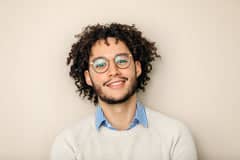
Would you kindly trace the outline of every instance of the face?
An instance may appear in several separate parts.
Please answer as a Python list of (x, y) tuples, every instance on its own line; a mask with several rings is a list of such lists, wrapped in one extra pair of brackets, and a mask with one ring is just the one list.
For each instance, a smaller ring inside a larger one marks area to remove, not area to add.
[[(110, 104), (116, 104), (124, 102), (128, 100), (131, 96), (135, 94), (135, 92), (137, 85), (137, 78), (141, 73), (141, 65), (139, 61), (134, 61), (128, 48), (125, 43), (119, 40), (116, 44), (116, 38), (109, 37), (107, 40), (110, 45), (106, 45), (105, 40), (99, 40), (95, 43), (91, 49), (91, 54), (89, 60), (90, 64), (89, 70), (85, 70), (85, 79), (87, 84), (93, 87), (99, 99), (104, 102)], [(101, 73), (96, 72), (96, 67), (94, 70), (94, 64), (100, 67), (105, 65), (104, 60), (108, 63), (108, 69)], [(122, 55), (129, 55), (130, 64), (125, 67), (121, 67), (126, 61)], [(98, 58), (103, 57), (100, 59)]]

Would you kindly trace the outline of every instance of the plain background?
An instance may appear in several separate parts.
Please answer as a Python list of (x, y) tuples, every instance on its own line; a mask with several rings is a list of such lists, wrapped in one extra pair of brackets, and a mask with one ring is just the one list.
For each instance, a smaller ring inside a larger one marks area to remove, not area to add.
[(200, 160), (240, 160), (240, 154), (240, 77), (240, 1), (234, 0), (221, 0), (217, 1), (211, 0), (150, 0), (146, 1), (128, 0), (115, 1), (111, 0), (94, 1), (90, 0), (83, 1), (79, 0), (74, 1), (68, 0), (0, 0), (0, 7), (0, 108), (0, 160), (47, 160), (54, 137), (65, 127), (75, 123), (82, 117), (94, 111), (94, 107), (86, 100), (79, 98), (73, 81), (68, 75), (69, 69), (66, 65), (66, 58), (72, 45), (76, 40), (73, 35), (81, 32), (82, 28), (89, 24), (117, 22), (121, 23), (134, 24), (141, 30), (148, 39), (156, 42), (159, 52), (162, 56), (162, 60), (157, 60), (154, 64), (154, 69), (151, 75), (151, 80), (145, 93), (140, 93), (139, 98), (146, 105), (168, 115), (183, 121), (191, 130), (197, 145)]

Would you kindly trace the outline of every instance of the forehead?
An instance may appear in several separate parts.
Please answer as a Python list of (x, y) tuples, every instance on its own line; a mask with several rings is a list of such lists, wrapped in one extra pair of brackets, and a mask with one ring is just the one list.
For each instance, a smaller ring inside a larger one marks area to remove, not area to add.
[(93, 45), (91, 49), (91, 53), (90, 58), (103, 57), (111, 58), (120, 53), (130, 53), (129, 49), (128, 48), (124, 42), (120, 40), (116, 41), (116, 39), (112, 37), (108, 37), (107, 39), (108, 45), (104, 39), (103, 39), (96, 41), (94, 45)]

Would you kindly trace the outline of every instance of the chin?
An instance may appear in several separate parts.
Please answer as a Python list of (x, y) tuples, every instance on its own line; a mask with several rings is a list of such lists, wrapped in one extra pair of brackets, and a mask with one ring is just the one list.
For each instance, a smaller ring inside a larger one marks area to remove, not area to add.
[(112, 97), (102, 96), (104, 97), (101, 96), (99, 97), (101, 100), (102, 101), (109, 104), (118, 104), (123, 103), (130, 99), (131, 98), (133, 94), (131, 95), (128, 94), (122, 97)]

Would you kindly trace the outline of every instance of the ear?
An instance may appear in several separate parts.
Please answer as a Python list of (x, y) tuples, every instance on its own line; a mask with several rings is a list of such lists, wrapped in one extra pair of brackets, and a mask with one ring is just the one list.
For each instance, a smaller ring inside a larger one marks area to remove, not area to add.
[(135, 65), (137, 77), (139, 77), (141, 75), (142, 71), (142, 69), (140, 61), (135, 61)]
[(90, 76), (90, 74), (88, 70), (85, 70), (84, 73), (85, 80), (88, 85), (91, 86), (92, 86), (92, 82)]

